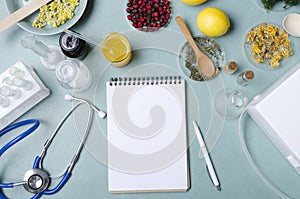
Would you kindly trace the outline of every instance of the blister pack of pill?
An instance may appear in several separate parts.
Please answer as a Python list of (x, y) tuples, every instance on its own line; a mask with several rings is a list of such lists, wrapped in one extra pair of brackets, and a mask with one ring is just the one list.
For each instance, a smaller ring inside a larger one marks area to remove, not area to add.
[(25, 65), (20, 61), (10, 67), (0, 75), (0, 131), (7, 126), (15, 120), (33, 107), (48, 96), (50, 95), (50, 91), (42, 82), (33, 69)]

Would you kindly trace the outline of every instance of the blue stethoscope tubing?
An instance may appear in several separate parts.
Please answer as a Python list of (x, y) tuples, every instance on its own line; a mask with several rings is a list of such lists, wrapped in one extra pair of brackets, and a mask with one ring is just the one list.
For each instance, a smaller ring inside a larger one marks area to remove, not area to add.
[[(88, 109), (88, 115), (87, 122), (85, 127), (84, 132), (77, 149), (72, 159), (66, 169), (61, 179), (55, 187), (51, 189), (46, 188), (42, 191), (38, 193), (34, 192), (36, 194), (30, 199), (37, 199), (44, 195), (51, 195), (56, 193), (64, 186), (71, 176), (72, 171), (75, 165), (79, 158), (79, 156), (87, 139), (90, 129), (92, 121), (93, 114), (93, 110), (97, 112), (97, 113), (102, 119), (106, 117), (106, 113), (96, 107), (96, 106), (85, 100), (71, 96), (71, 95), (67, 94), (64, 99), (70, 101), (74, 100), (78, 102), (68, 111), (52, 133), (49, 139), (45, 143), (43, 148), (40, 153), (35, 159), (33, 165), (33, 169), (43, 170), (42, 163), (47, 151), (55, 137), (59, 131), (62, 126), (69, 117), (79, 106), (83, 104), (87, 105)], [(1, 136), (13, 129), (23, 125), (34, 123), (32, 127), (23, 133), (19, 136), (15, 138), (3, 147), (0, 151), (1, 151), (0, 156), (8, 149), (13, 146), (13, 145), (27, 136), (31, 133), (39, 126), (39, 122), (36, 120), (29, 120), (27, 121), (20, 122), (6, 128), (0, 132), (0, 136)], [(0, 188), (12, 188), (19, 185), (23, 185), (28, 182), (21, 182), (19, 183), (0, 183)], [(0, 192), (0, 199), (8, 199), (4, 195)]]
[[(20, 141), (25, 138), (36, 130), (40, 124), (41, 123), (37, 120), (33, 119), (28, 119), (30, 120), (25, 120), (11, 125), (7, 127), (0, 131), (0, 137), (13, 130), (20, 127), (27, 125), (32, 124), (32, 125), (29, 129), (22, 133), (18, 136), (13, 139), (3, 146), (0, 150), (0, 158), (4, 152), (5, 152), (14, 145)], [(14, 183), (0, 183), (0, 188), (12, 188), (14, 187)], [(6, 198), (0, 191), (0, 199), (6, 199)]]
[(13, 130), (22, 126), (29, 125), (29, 124), (33, 124), (30, 128), (9, 142), (4, 146), (0, 149), (0, 157), (1, 157), (3, 153), (14, 145), (18, 142), (20, 141), (29, 135), (37, 129), (40, 123), (38, 120), (30, 119), (29, 120), (25, 120), (11, 125), (7, 127), (0, 131), (0, 137), (9, 132)]

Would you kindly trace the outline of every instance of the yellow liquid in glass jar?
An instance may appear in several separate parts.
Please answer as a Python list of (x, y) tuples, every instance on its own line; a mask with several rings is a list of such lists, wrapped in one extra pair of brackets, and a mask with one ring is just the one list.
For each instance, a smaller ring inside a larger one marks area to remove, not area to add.
[(100, 50), (104, 58), (111, 62), (113, 64), (112, 65), (120, 67), (127, 65), (131, 60), (132, 56), (131, 48), (130, 44), (128, 40), (124, 35), (119, 33), (113, 32), (108, 35), (104, 40), (100, 46)]

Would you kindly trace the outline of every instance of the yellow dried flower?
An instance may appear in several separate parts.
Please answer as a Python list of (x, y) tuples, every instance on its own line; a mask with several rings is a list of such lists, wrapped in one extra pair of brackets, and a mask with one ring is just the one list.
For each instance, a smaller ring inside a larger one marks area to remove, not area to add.
[(283, 57), (287, 58), (293, 54), (292, 48), (291, 47), (291, 43), (286, 32), (277, 26), (272, 24), (268, 24), (264, 23), (264, 24), (258, 26), (249, 31), (246, 38), (247, 38), (246, 44), (250, 51), (250, 56), (258, 63), (263, 63), (267, 61), (271, 67), (276, 68), (280, 66), (280, 62), (283, 58)]
[(39, 15), (35, 18), (32, 24), (33, 27), (41, 28), (48, 24), (49, 25), (56, 28), (63, 24), (65, 24), (67, 20), (71, 19), (74, 17), (75, 13), (74, 13), (76, 8), (79, 4), (79, 0), (55, 0), (50, 3), (41, 7)]

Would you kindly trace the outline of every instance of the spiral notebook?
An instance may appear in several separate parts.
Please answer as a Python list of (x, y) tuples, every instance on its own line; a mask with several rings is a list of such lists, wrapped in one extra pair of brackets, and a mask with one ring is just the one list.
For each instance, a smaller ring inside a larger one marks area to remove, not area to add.
[(136, 192), (162, 192), (185, 191), (189, 189), (189, 178), (187, 154), (185, 89), (185, 81), (180, 77), (173, 76), (169, 77), (113, 78), (106, 83), (107, 105), (107, 126), (108, 148), (108, 185), (109, 191), (113, 193)]

